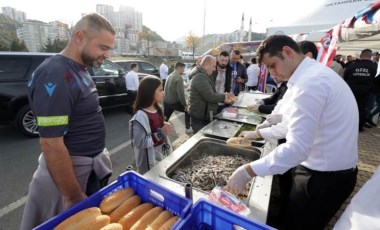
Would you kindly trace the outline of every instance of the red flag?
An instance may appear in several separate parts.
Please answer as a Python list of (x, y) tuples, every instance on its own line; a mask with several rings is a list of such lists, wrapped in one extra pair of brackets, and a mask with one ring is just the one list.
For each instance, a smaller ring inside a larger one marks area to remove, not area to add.
[(263, 65), (260, 65), (260, 74), (258, 78), (258, 91), (260, 91), (264, 93), (265, 92), (265, 88), (267, 75), (267, 70), (265, 66), (265, 65), (261, 64)]
[(337, 48), (337, 43), (339, 40), (342, 24), (337, 24), (334, 28), (329, 30), (321, 39), (319, 45), (318, 43), (319, 51), (317, 59), (317, 60), (323, 64), (327, 66), (330, 66), (332, 62), (336, 52)]

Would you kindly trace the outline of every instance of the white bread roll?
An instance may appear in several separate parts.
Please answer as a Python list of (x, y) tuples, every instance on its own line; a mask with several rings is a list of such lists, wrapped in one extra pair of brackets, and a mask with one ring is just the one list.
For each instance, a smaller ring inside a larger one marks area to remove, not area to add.
[(173, 217), (172, 213), (166, 210), (165, 210), (148, 226), (147, 230), (157, 230), (168, 220), (172, 217)]
[(170, 230), (172, 228), (179, 218), (178, 216), (173, 216), (173, 217), (166, 221), (159, 229), (160, 230)]
[(97, 207), (91, 207), (78, 212), (65, 220), (53, 229), (56, 230), (64, 230), (71, 229), (82, 222), (88, 220), (86, 219), (95, 217), (94, 218), (101, 215), (101, 212), (99, 208)]
[(131, 230), (145, 230), (148, 226), (150, 224), (163, 212), (163, 209), (160, 207), (158, 206), (151, 209), (142, 216), (131, 228)]
[(141, 200), (139, 196), (138, 195), (134, 195), (130, 197), (125, 201), (118, 207), (113, 211), (110, 213), (111, 223), (117, 223), (120, 219), (134, 208), (140, 205), (141, 204)]
[(133, 188), (129, 187), (115, 192), (107, 197), (103, 199), (99, 206), (102, 212), (103, 213), (107, 213), (113, 210), (123, 203), (124, 201), (133, 195), (134, 195), (134, 191)]
[(87, 220), (82, 222), (76, 226), (75, 230), (97, 230), (109, 224), (110, 222), (110, 217), (106, 215), (102, 215), (94, 217), (87, 219)]
[(130, 229), (143, 215), (151, 209), (153, 208), (153, 205), (150, 203), (144, 203), (136, 207), (129, 212), (120, 219), (119, 222), (123, 227), (124, 230)]
[(121, 224), (117, 223), (111, 223), (101, 228), (100, 230), (123, 230), (123, 226)]

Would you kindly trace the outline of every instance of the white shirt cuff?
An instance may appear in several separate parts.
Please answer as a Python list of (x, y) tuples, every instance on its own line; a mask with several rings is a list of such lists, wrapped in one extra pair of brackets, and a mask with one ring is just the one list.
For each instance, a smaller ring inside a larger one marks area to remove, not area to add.
[(273, 137), (271, 130), (271, 127), (269, 127), (265, 128), (259, 129), (259, 132), (262, 138), (266, 139), (270, 138), (274, 138)]
[(250, 163), (250, 165), (252, 169), (257, 176), (262, 176), (272, 175), (272, 174), (267, 166), (265, 161), (266, 157), (264, 157)]

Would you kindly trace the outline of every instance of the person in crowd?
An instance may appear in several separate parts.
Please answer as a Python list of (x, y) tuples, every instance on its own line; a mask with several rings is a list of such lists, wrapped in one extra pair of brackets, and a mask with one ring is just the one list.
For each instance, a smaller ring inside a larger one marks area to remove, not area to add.
[(342, 68), (345, 68), (345, 64), (342, 60), (342, 55), (341, 54), (337, 54), (334, 59), (336, 62), (340, 64)]
[(376, 127), (377, 125), (373, 120), (373, 119), (380, 111), (380, 75), (377, 75), (374, 80), (373, 82), (373, 86), (371, 90), (367, 107), (366, 121), (367, 125), (373, 126)]
[(318, 49), (314, 42), (308, 41), (309, 40), (306, 40), (298, 42), (298, 44), (302, 53), (306, 56), (312, 59), (316, 60), (318, 55)]
[(330, 66), (331, 69), (335, 71), (333, 72), (335, 72), (342, 77), (343, 77), (343, 69), (342, 65), (335, 60), (333, 60)]
[(169, 75), (173, 72), (175, 68), (176, 60), (172, 59), (171, 62), (170, 66), (168, 70), (168, 75)]
[(243, 191), (247, 184), (253, 177), (270, 175), (281, 174), (292, 168), (291, 177), (291, 186), (287, 203), (286, 217), (283, 225), (285, 229), (323, 229), (353, 190), (356, 185), (358, 152), (358, 112), (354, 97), (348, 85), (335, 73), (329, 68), (303, 55), (297, 43), (291, 38), (285, 35), (274, 35), (267, 38), (259, 47), (256, 53), (259, 63), (265, 64), (271, 74), (283, 78), (288, 84), (286, 106), (291, 109), (288, 113), (288, 131), (286, 135), (287, 142), (280, 145), (267, 155), (260, 159), (240, 167), (233, 173), (225, 187), (235, 194)]
[(344, 79), (350, 87), (355, 97), (359, 111), (359, 131), (364, 131), (363, 126), (368, 128), (372, 127), (365, 124), (366, 114), (366, 107), (368, 103), (369, 94), (372, 88), (373, 82), (375, 78), (377, 70), (377, 64), (371, 61), (372, 53), (371, 49), (363, 49), (360, 55), (360, 59), (356, 61), (347, 68), (344, 74)]
[[(215, 88), (216, 92), (221, 94), (229, 92), (229, 90), (231, 87), (231, 73), (232, 69), (229, 64), (228, 66), (229, 58), (229, 53), (226, 51), (221, 51), (217, 59), (217, 65), (215, 70), (212, 74), (212, 78), (214, 85), (215, 83)], [(219, 102), (218, 105), (217, 113), (221, 112), (225, 106), (224, 102)]]
[(251, 59), (251, 64), (247, 69), (247, 75), (248, 79), (246, 83), (245, 84), (246, 89), (249, 91), (253, 91), (257, 90), (258, 80), (258, 78), (260, 74), (260, 68), (257, 64), (257, 61), (255, 57), (254, 57), (252, 58)]
[[(139, 78), (137, 73), (138, 71), (138, 66), (136, 63), (132, 63), (130, 66), (130, 71), (126, 74), (125, 79), (127, 91), (128, 100), (133, 104), (135, 100), (137, 95), (137, 91), (139, 84)], [(132, 108), (128, 108), (129, 111), (128, 112), (132, 113)]]
[(190, 89), (189, 104), (189, 113), (191, 122), (191, 126), (194, 132), (195, 133), (207, 125), (216, 113), (217, 111), (218, 103), (224, 102), (225, 103), (230, 104), (234, 102), (234, 95), (231, 93), (217, 93), (213, 82), (211, 76), (216, 67), (216, 58), (210, 55), (205, 55), (202, 59), (200, 66), (195, 69), (191, 74), (192, 75), (192, 80)]
[(67, 45), (62, 52), (46, 60), (34, 71), (33, 76), (28, 85), (28, 98), (39, 129), (41, 148), (42, 152), (38, 160), (39, 165), (29, 186), (29, 191), (21, 223), (21, 230), (30, 230), (58, 214), (67, 208), (77, 203), (106, 185), (112, 172), (112, 167), (108, 151), (105, 147), (105, 126), (104, 119), (98, 98), (98, 92), (90, 75), (86, 70), (86, 66), (100, 67), (104, 60), (109, 57), (115, 43), (115, 31), (109, 21), (99, 14), (91, 13), (80, 19), (74, 27), (72, 35)]
[(165, 87), (165, 82), (168, 75), (168, 70), (167, 61), (168, 60), (164, 59), (163, 58), (162, 63), (159, 68), (160, 77), (163, 83), (163, 87)]
[(165, 86), (164, 105), (164, 112), (165, 122), (169, 121), (170, 117), (174, 111), (179, 111), (185, 113), (185, 133), (192, 133), (190, 125), (190, 117), (188, 113), (188, 105), (185, 96), (185, 92), (183, 80), (182, 76), (184, 73), (185, 68), (185, 64), (181, 62), (177, 62), (175, 65), (175, 69), (173, 73), (168, 76), (167, 81)]
[(347, 61), (344, 66), (344, 68), (343, 73), (345, 70), (346, 69), (353, 63), (354, 63), (355, 60), (354, 59), (352, 55), (347, 55), (346, 59)]
[(232, 70), (231, 73), (231, 87), (230, 92), (232, 92), (237, 96), (240, 92), (244, 90), (244, 85), (248, 79), (248, 78), (245, 66), (240, 62), (240, 51), (238, 50), (233, 50), (230, 55), (230, 63), (229, 63)]
[(163, 103), (164, 95), (162, 83), (157, 77), (147, 76), (140, 82), (134, 107), (134, 115), (129, 122), (129, 131), (135, 156), (137, 172), (143, 174), (147, 172), (167, 155), (172, 151), (169, 139), (167, 136), (172, 133), (172, 125), (169, 123), (164, 121), (164, 116), (159, 103)]
[(248, 109), (251, 110), (262, 113), (267, 114), (271, 114), (278, 102), (282, 99), (285, 94), (287, 90), (287, 81), (284, 81), (280, 78), (278, 76), (272, 75), (272, 77), (274, 80), (278, 87), (275, 93), (269, 97), (267, 98), (262, 99), (257, 101), (256, 105), (250, 106), (248, 106)]

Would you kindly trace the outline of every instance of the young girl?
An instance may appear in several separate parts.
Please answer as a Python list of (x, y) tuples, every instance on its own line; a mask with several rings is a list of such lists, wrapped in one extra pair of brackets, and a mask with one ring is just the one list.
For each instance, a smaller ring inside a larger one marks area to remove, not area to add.
[(151, 169), (156, 163), (156, 161), (161, 161), (171, 148), (169, 140), (167, 137), (172, 131), (172, 127), (170, 123), (165, 123), (162, 110), (158, 103), (163, 102), (164, 95), (162, 83), (160, 79), (156, 77), (145, 77), (140, 83), (138, 88), (137, 95), (133, 108), (134, 115), (130, 121), (129, 124), (130, 135), (132, 140), (132, 145), (134, 150), (137, 170), (141, 174), (143, 174)]

